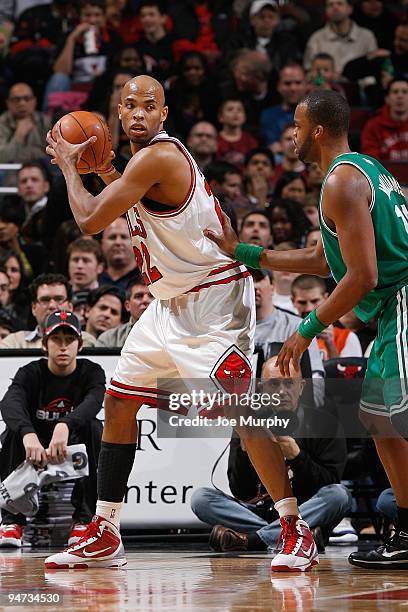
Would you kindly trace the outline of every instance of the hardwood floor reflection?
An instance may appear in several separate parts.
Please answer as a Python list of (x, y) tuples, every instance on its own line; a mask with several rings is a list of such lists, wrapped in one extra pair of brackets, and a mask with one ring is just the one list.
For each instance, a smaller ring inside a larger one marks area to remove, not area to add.
[[(321, 557), (321, 564), (309, 574), (278, 574), (271, 577), (269, 572), (270, 558), (266, 555), (218, 555), (205, 552), (172, 551), (139, 551), (134, 546), (127, 554), (129, 564), (122, 569), (100, 570), (55, 571), (44, 573), (43, 560), (49, 551), (14, 550), (0, 549), (1, 590), (0, 610), (47, 610), (94, 611), (139, 610), (143, 612), (153, 610), (174, 611), (218, 611), (229, 612), (267, 610), (287, 612), (388, 610), (392, 611), (406, 608), (408, 600), (408, 572), (365, 572), (347, 564), (348, 549), (333, 549)], [(18, 593), (57, 594), (63, 601), (56, 604), (10, 606), (9, 597)]]

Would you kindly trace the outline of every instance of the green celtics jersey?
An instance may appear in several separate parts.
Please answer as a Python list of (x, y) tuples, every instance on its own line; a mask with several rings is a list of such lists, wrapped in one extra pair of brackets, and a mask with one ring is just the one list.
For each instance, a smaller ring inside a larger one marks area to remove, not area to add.
[(385, 300), (403, 286), (408, 285), (408, 206), (400, 186), (395, 178), (375, 159), (359, 153), (346, 153), (338, 156), (332, 163), (323, 182), (320, 196), (319, 215), (323, 244), (327, 262), (335, 279), (338, 283), (346, 272), (346, 267), (341, 253), (337, 236), (335, 232), (326, 225), (322, 211), (322, 203), (324, 190), (327, 179), (334, 169), (341, 164), (349, 164), (355, 167), (366, 177), (371, 188), (371, 199), (370, 210), (374, 228), (378, 276), (378, 282), (377, 287), (369, 292), (354, 309), (355, 313), (362, 321), (366, 322), (381, 311)]

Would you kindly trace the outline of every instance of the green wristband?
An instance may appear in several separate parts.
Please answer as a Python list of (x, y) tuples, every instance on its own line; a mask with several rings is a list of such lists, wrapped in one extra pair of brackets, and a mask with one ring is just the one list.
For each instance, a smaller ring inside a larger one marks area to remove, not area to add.
[(249, 267), (254, 268), (261, 268), (260, 261), (261, 254), (264, 249), (263, 247), (244, 243), (239, 243), (236, 248), (234, 255), (236, 259), (244, 264)]
[(319, 320), (316, 313), (316, 310), (314, 310), (303, 319), (299, 326), (298, 331), (304, 338), (312, 339), (327, 327), (323, 325)]

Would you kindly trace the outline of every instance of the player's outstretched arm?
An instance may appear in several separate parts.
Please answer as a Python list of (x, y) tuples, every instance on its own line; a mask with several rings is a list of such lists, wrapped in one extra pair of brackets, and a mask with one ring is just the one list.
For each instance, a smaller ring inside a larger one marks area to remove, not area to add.
[(360, 172), (351, 166), (340, 166), (329, 178), (325, 186), (324, 199), (326, 220), (333, 224), (336, 231), (343, 260), (346, 266), (346, 273), (327, 300), (301, 322), (298, 330), (284, 344), (278, 356), (276, 364), (280, 369), (283, 376), (290, 376), (289, 366), (291, 361), (298, 370), (301, 356), (315, 336), (358, 304), (365, 295), (377, 285), (378, 276), (374, 229), (369, 208), (371, 200), (371, 191), (367, 181)]
[(166, 159), (158, 159), (161, 154), (159, 148), (141, 151), (131, 159), (122, 175), (111, 183), (97, 196), (92, 196), (84, 187), (76, 167), (77, 163), (86, 147), (93, 143), (97, 137), (92, 137), (85, 142), (78, 145), (72, 145), (62, 137), (58, 128), (57, 141), (53, 140), (50, 132), (47, 137), (48, 145), (46, 151), (53, 157), (52, 162), (59, 165), (66, 180), (69, 202), (75, 219), (82, 232), (88, 234), (96, 234), (100, 232), (116, 219), (127, 211), (132, 205), (137, 203), (154, 184), (160, 182), (162, 174), (167, 172)]
[(276, 251), (251, 245), (242, 245), (232, 227), (228, 216), (222, 212), (222, 234), (217, 234), (210, 230), (205, 230), (205, 235), (214, 242), (225, 252), (232, 257), (251, 267), (265, 268), (278, 271), (295, 272), (323, 276), (327, 276), (330, 271), (326, 261), (321, 241), (314, 247), (309, 248), (284, 251)]

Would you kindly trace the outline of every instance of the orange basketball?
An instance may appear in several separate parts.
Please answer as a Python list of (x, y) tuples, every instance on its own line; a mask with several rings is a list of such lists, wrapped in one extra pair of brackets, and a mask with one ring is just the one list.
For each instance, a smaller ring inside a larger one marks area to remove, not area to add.
[(112, 141), (110, 132), (107, 124), (97, 115), (91, 112), (83, 111), (74, 111), (65, 115), (56, 123), (52, 129), (52, 136), (55, 141), (57, 136), (56, 129), (57, 125), (60, 124), (61, 133), (62, 137), (72, 144), (79, 144), (85, 141), (92, 136), (96, 136), (97, 140), (84, 151), (77, 165), (78, 173), (85, 173), (91, 172), (100, 167), (102, 163), (108, 156), (111, 149)]

